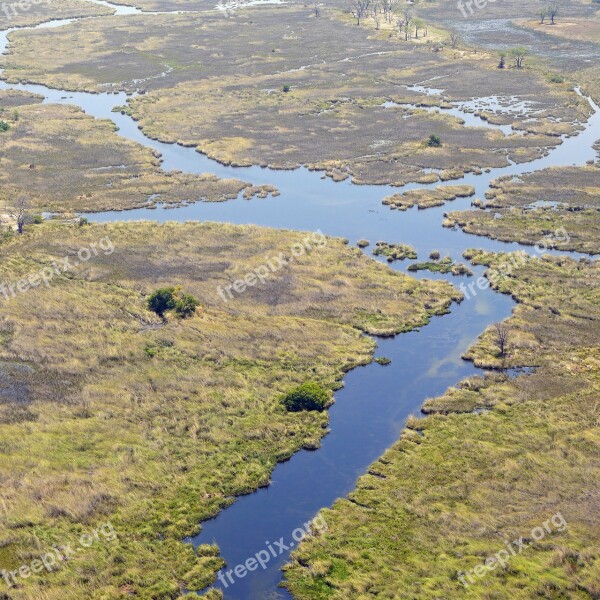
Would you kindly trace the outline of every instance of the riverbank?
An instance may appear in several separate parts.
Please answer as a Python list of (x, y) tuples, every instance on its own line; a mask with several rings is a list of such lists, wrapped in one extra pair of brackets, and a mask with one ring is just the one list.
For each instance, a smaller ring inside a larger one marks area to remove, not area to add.
[[(302, 543), (286, 570), (286, 581), (295, 599), (314, 599), (386, 596), (405, 598), (454, 598), (511, 597), (525, 599), (566, 594), (574, 598), (596, 598), (599, 592), (600, 554), (597, 542), (600, 534), (597, 506), (600, 488), (598, 389), (600, 385), (600, 352), (597, 344), (600, 334), (599, 263), (583, 264), (568, 258), (529, 259), (493, 285), (500, 291), (513, 294), (519, 303), (508, 323), (507, 367), (536, 365), (535, 373), (510, 379), (474, 377), (426, 404), (427, 418), (410, 420), (399, 441), (368, 469), (353, 492), (322, 513), (329, 530)], [(482, 364), (498, 365), (496, 331), (491, 327), (466, 355)], [(508, 257), (482, 254), (475, 259), (495, 269)], [(543, 530), (543, 524), (559, 513), (561, 527)], [(512, 540), (525, 540), (511, 549)]]
[[(203, 546), (197, 553), (181, 539), (197, 531), (201, 522), (232, 503), (235, 497), (267, 485), (274, 466), (304, 448), (318, 448), (328, 425), (327, 412), (286, 413), (278, 400), (281, 394), (310, 378), (332, 391), (348, 369), (370, 362), (375, 343), (362, 332), (390, 333), (424, 326), (432, 315), (446, 312), (457, 292), (445, 282), (418, 282), (389, 270), (338, 240), (314, 232), (306, 234), (218, 224), (129, 224), (87, 225), (46, 223), (29, 227), (25, 234), (3, 242), (0, 360), (2, 364), (0, 419), (3, 454), (1, 471), (4, 513), (0, 525), (2, 568), (13, 571), (54, 545), (64, 545), (88, 529), (109, 521), (118, 535), (108, 547), (96, 543), (53, 572), (33, 574), (9, 589), (0, 578), (0, 587), (14, 599), (119, 598), (130, 592), (141, 598), (175, 598), (183, 587), (199, 589), (210, 583), (222, 563), (216, 546)], [(145, 299), (152, 290), (175, 284), (196, 297), (201, 305), (194, 317), (182, 320), (170, 316), (166, 322), (147, 310)], [(219, 290), (266, 265), (270, 274), (264, 284), (258, 283), (224, 300)], [(289, 263), (273, 272), (265, 256), (282, 257)], [(71, 268), (50, 276), (55, 264)]]

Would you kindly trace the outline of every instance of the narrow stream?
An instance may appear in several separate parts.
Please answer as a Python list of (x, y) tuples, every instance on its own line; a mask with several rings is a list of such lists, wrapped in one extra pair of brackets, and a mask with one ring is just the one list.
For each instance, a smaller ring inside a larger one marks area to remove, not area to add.
[[(393, 360), (389, 367), (373, 363), (349, 372), (330, 412), (330, 430), (318, 451), (301, 451), (274, 469), (270, 486), (242, 497), (215, 518), (202, 524), (204, 529), (190, 543), (217, 543), (230, 570), (282, 538), (288, 549), (257, 570), (224, 585), (217, 582), (227, 599), (253, 600), (292, 598), (286, 590), (277, 587), (281, 580), (280, 567), (287, 562), (293, 543), (292, 532), (353, 488), (357, 478), (397, 439), (409, 414), (418, 414), (425, 398), (443, 393), (447, 387), (478, 371), (460, 356), (489, 324), (510, 316), (513, 299), (486, 289), (471, 299), (453, 307), (450, 315), (435, 318), (422, 330), (379, 340), (377, 354)], [(256, 167), (234, 168), (220, 164), (189, 148), (148, 139), (131, 118), (111, 110), (126, 103), (127, 95), (76, 93), (34, 85), (0, 83), (0, 89), (19, 89), (43, 95), (45, 103), (74, 104), (96, 118), (111, 119), (119, 128), (119, 135), (162, 153), (164, 170), (176, 169), (189, 173), (213, 173), (221, 177), (233, 177), (255, 184), (277, 185), (281, 196), (248, 201), (241, 198), (223, 203), (197, 203), (173, 209), (159, 208), (89, 214), (88, 219), (98, 222), (142, 219), (160, 221), (207, 220), (243, 224), (252, 223), (269, 227), (316, 231), (349, 239), (353, 243), (362, 238), (412, 244), (422, 260), (434, 249), (459, 261), (464, 250), (474, 246), (497, 252), (519, 249), (534, 252), (530, 247), (470, 236), (459, 230), (441, 228), (444, 211), (469, 209), (471, 199), (459, 199), (443, 207), (424, 210), (393, 211), (380, 203), (385, 195), (427, 186), (413, 183), (402, 187), (354, 185), (349, 181), (337, 183), (305, 168), (285, 171)], [(598, 156), (592, 146), (600, 136), (600, 110), (590, 99), (593, 112), (581, 134), (566, 139), (544, 157), (525, 164), (514, 164), (479, 175), (469, 174), (448, 184), (472, 184), (482, 199), (492, 180), (501, 175), (517, 175), (551, 166), (582, 165)], [(470, 126), (479, 125), (511, 134), (509, 129), (482, 121), (472, 113), (476, 100), (449, 109)], [(443, 278), (454, 283), (464, 282), (465, 278), (418, 272), (415, 277)], [(136, 14), (139, 10), (113, 5), (103, 0), (91, 0), (115, 8), (118, 15)], [(4, 52), (11, 29), (0, 33), (0, 52)], [(42, 24), (35, 28), (60, 26), (73, 22), (69, 19)], [(407, 261), (392, 263), (391, 268), (406, 271)], [(474, 267), (475, 278), (484, 273), (482, 267)], [(380, 110), (395, 110), (394, 104), (386, 104)], [(579, 259), (579, 253), (559, 252)]]

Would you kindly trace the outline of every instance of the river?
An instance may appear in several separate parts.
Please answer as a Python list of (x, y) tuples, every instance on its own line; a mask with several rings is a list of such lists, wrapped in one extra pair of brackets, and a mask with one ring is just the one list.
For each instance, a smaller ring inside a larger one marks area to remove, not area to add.
[[(479, 370), (460, 356), (490, 324), (509, 317), (514, 303), (511, 298), (486, 288), (471, 299), (452, 306), (451, 314), (435, 318), (422, 330), (378, 340), (377, 356), (389, 357), (392, 362), (387, 367), (375, 363), (349, 371), (330, 411), (330, 429), (318, 451), (301, 451), (275, 468), (269, 486), (239, 499), (213, 519), (203, 523), (203, 530), (189, 543), (218, 543), (229, 570), (283, 537), (287, 547), (294, 543), (290, 534), (322, 509), (352, 490), (358, 477), (397, 439), (409, 414), (418, 415), (425, 398), (441, 394), (450, 386)], [(75, 93), (37, 85), (0, 83), (0, 89), (20, 89), (43, 95), (45, 103), (74, 104), (96, 118), (110, 119), (118, 126), (120, 135), (161, 153), (165, 171), (175, 169), (190, 173), (213, 173), (221, 177), (234, 177), (257, 185), (269, 183), (278, 187), (281, 196), (248, 201), (241, 198), (223, 203), (196, 203), (172, 209), (159, 208), (88, 214), (90, 220), (100, 222), (144, 219), (158, 221), (204, 220), (244, 224), (251, 223), (270, 227), (314, 231), (347, 238), (352, 244), (363, 237), (371, 241), (405, 242), (414, 246), (422, 260), (434, 249), (458, 261), (467, 247), (477, 247), (492, 251), (524, 250), (533, 254), (533, 247), (504, 243), (441, 227), (444, 211), (470, 209), (470, 199), (458, 199), (448, 205), (425, 210), (393, 211), (380, 203), (385, 195), (428, 186), (415, 183), (400, 187), (351, 184), (349, 180), (337, 182), (305, 168), (282, 171), (255, 166), (239, 168), (222, 165), (188, 147), (158, 142), (146, 137), (131, 118), (112, 109), (127, 102), (126, 94)], [(479, 175), (470, 174), (446, 184), (473, 184), (478, 198), (483, 198), (492, 180), (502, 175), (517, 175), (551, 166), (582, 165), (598, 156), (592, 145), (600, 136), (600, 110), (590, 99), (592, 114), (582, 131), (535, 161), (495, 169)], [(220, 585), (226, 599), (262, 600), (290, 598), (288, 591), (277, 587), (281, 580), (280, 567), (288, 561), (290, 548), (259, 569), (227, 586)], [(511, 134), (507, 128), (484, 122), (471, 112), (481, 99), (452, 107), (447, 112), (465, 120), (466, 126), (483, 126)], [(466, 283), (466, 278), (420, 272), (412, 275)], [(140, 11), (95, 0), (104, 5), (112, 6), (123, 19)], [(64, 26), (78, 19), (67, 19), (41, 24), (37, 28)], [(0, 53), (5, 51), (11, 29), (0, 33)], [(406, 271), (407, 261), (391, 263), (390, 268)], [(482, 267), (473, 267), (476, 278), (484, 272)], [(395, 110), (393, 103), (387, 103), (381, 110)], [(579, 259), (579, 253), (559, 252)]]

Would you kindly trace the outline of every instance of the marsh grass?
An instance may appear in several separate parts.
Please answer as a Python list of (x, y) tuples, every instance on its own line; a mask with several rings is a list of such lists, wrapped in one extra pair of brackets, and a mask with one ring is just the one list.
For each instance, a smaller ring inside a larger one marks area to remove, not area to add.
[[(598, 598), (600, 575), (600, 516), (597, 509), (600, 496), (600, 415), (598, 396), (600, 389), (600, 265), (563, 258), (527, 259), (522, 266), (493, 284), (502, 292), (512, 294), (519, 303), (507, 323), (513, 340), (508, 365), (499, 361), (491, 327), (467, 353), (478, 365), (492, 367), (538, 365), (535, 373), (510, 379), (505, 373), (496, 372), (467, 379), (441, 397), (428, 400), (425, 405), (426, 419), (410, 419), (399, 441), (374, 463), (352, 493), (324, 512), (329, 531), (302, 543), (285, 572), (294, 598), (312, 600), (330, 598), (490, 598), (568, 598), (587, 600)], [(548, 536), (510, 559), (506, 568), (498, 568), (466, 587), (457, 578), (505, 547), (503, 543), (526, 535), (559, 511), (568, 523), (568, 530)], [(498, 268), (509, 257), (474, 251), (470, 255), (476, 263)]]
[(49, 104), (39, 105), (36, 97), (18, 96), (0, 91), (0, 106), (15, 106), (16, 101), (31, 102), (19, 105), (19, 120), (7, 117), (9, 128), (0, 135), (3, 171), (0, 195), (0, 208), (8, 205), (25, 189), (34, 207), (50, 211), (94, 211), (131, 208), (151, 205), (161, 202), (172, 204), (201, 200), (218, 201), (236, 198), (243, 189), (251, 196), (265, 192), (261, 186), (252, 187), (242, 181), (231, 179), (223, 180), (211, 175), (194, 175), (162, 171), (158, 157), (151, 150), (118, 136), (111, 121), (94, 119), (75, 107)]
[[(303, 447), (317, 448), (327, 426), (327, 412), (287, 412), (280, 402), (281, 394), (310, 379), (326, 389), (336, 389), (345, 370), (371, 361), (374, 342), (362, 332), (392, 333), (424, 325), (432, 314), (443, 313), (458, 293), (445, 283), (416, 281), (388, 269), (335, 239), (301, 258), (261, 289), (242, 294), (224, 308), (215, 286), (252, 270), (267, 254), (287, 250), (306, 234), (228, 225), (188, 223), (87, 225), (43, 223), (1, 244), (0, 280), (12, 282), (107, 236), (116, 248), (110, 256), (101, 255), (45, 285), (0, 303), (0, 366), (3, 385), (23, 383), (0, 403), (0, 476), (1, 480), (0, 559), (2, 568), (15, 569), (58, 544), (70, 543), (89, 528), (110, 520), (119, 537), (108, 545), (96, 544), (56, 570), (21, 580), (22, 587), (6, 590), (12, 600), (116, 599), (132, 596), (150, 600), (178, 598), (182, 589), (203, 589), (222, 565), (217, 548), (202, 546), (198, 555), (181, 539), (199, 531), (199, 523), (233, 502), (235, 496), (268, 484), (273, 466)], [(146, 296), (157, 288), (179, 285), (198, 299), (201, 308), (193, 318), (164, 321), (147, 309)]]

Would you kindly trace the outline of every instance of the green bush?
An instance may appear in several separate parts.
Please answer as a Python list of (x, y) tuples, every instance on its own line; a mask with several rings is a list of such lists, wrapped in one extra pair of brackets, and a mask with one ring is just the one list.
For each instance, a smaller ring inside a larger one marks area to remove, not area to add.
[(166, 311), (173, 310), (178, 317), (185, 318), (193, 316), (199, 304), (196, 298), (190, 294), (182, 293), (179, 287), (166, 287), (155, 290), (148, 298), (147, 303), (148, 308), (163, 318)]
[(0, 132), (4, 132), (9, 130), (10, 128), (10, 126), (6, 121), (0, 120)]
[(284, 93), (288, 93), (291, 89), (292, 88), (288, 85), (284, 85), (282, 88), (282, 90)]
[(159, 288), (149, 296), (147, 302), (148, 308), (162, 317), (167, 310), (172, 310), (175, 306), (174, 295), (175, 291), (174, 287)]
[(308, 410), (314, 410), (321, 411), (325, 409), (329, 403), (329, 395), (325, 389), (315, 382), (310, 381), (300, 385), (291, 391), (282, 398), (282, 402), (288, 411), (293, 412)]
[(178, 296), (176, 294), (175, 298), (174, 311), (179, 317), (184, 318), (191, 317), (195, 312), (198, 305), (198, 302), (192, 295), (183, 293)]
[(431, 134), (428, 139), (427, 144), (428, 147), (440, 147), (443, 145), (439, 136), (435, 134)]

